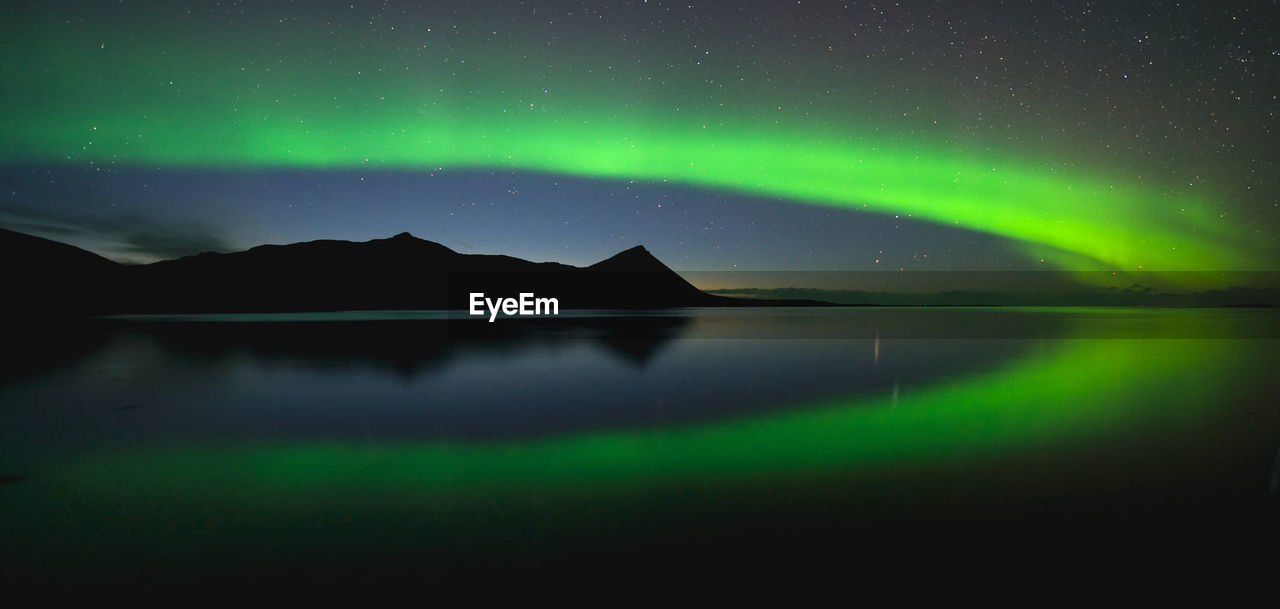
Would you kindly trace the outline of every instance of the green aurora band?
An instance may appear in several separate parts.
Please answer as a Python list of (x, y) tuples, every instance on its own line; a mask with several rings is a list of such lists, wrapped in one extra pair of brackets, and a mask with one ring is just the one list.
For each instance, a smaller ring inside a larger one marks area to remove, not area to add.
[[(403, 49), (352, 47), (349, 54), (312, 51), (296, 40), (275, 41), (256, 29), (229, 43), (199, 31), (156, 32), (122, 24), (60, 24), (0, 28), (8, 36), (0, 124), (0, 163), (220, 169), (353, 168), (412, 171), (486, 168), (553, 173), (595, 178), (670, 183), (904, 216), (1018, 240), (1029, 255), (1065, 270), (1164, 271), (1267, 270), (1275, 257), (1222, 218), (1211, 197), (1091, 170), (1025, 160), (1025, 151), (966, 150), (954, 143), (913, 134), (888, 134), (829, 108), (814, 115), (773, 112), (744, 89), (720, 94), (739, 101), (723, 108), (698, 100), (700, 80), (657, 94), (636, 88), (643, 75), (609, 65), (608, 59), (560, 52), (556, 70), (535, 75), (512, 50), (449, 47), (466, 61)], [(264, 61), (265, 48), (279, 59)], [(384, 69), (389, 64), (421, 67)]]

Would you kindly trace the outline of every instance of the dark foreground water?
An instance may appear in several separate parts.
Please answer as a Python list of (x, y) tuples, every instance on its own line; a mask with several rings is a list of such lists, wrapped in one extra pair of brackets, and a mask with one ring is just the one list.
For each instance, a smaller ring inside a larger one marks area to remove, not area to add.
[(0, 554), (6, 584), (46, 590), (248, 589), (265, 583), (301, 594), (346, 588), (464, 599), (529, 588), (619, 593), (683, 584), (743, 587), (762, 582), (848, 585), (1035, 571), (1075, 576), (1099, 565), (1128, 570), (1169, 564), (1267, 573), (1280, 540), (1280, 323), (1269, 309), (762, 309), (578, 315), (549, 320), (451, 321), (429, 313), (133, 318), (54, 324), (10, 323), (0, 390)]

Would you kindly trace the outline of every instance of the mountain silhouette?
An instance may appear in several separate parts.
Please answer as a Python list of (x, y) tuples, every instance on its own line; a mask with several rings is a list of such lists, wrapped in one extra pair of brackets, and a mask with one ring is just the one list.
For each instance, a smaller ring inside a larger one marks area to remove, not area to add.
[[(597, 293), (643, 308), (670, 306), (667, 302), (685, 302), (693, 304), (687, 306), (713, 306), (734, 305), (737, 301), (724, 301), (722, 297), (707, 294), (698, 289), (663, 264), (642, 246), (636, 246), (585, 268), (586, 274)], [(597, 304), (592, 307), (608, 308), (603, 304)]]
[(405, 233), (364, 242), (320, 240), (284, 245), (263, 245), (235, 253), (207, 253), (143, 265), (122, 265), (71, 246), (6, 230), (0, 234), (0, 248), (9, 264), (23, 267), (24, 274), (10, 281), (8, 310), (98, 313), (178, 313), (330, 311), (345, 310), (468, 309), (471, 293), (484, 293), (487, 298), (517, 298), (522, 292), (558, 299), (560, 309), (635, 309), (699, 306), (784, 306), (824, 304), (814, 301), (756, 301), (706, 294), (686, 281), (639, 245), (585, 268), (550, 262), (538, 263), (503, 255), (462, 254), (440, 244)]
[(55, 314), (75, 312), (90, 313), (105, 312), (105, 303), (100, 296), (121, 280), (123, 266), (96, 254), (67, 244), (0, 228), (0, 259), (3, 263), (4, 273), (0, 281), (4, 294), (0, 301), (0, 309), (28, 311)]

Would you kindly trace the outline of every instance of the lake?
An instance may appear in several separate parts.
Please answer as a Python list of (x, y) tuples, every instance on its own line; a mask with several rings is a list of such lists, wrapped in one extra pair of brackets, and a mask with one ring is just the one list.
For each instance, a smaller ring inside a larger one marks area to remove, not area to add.
[(587, 588), (649, 587), (671, 581), (865, 574), (931, 564), (970, 574), (981, 556), (1006, 569), (1122, 557), (1219, 563), (1274, 549), (1280, 503), (1280, 323), (1271, 309), (946, 308), (764, 308), (566, 313), (554, 319), (498, 319), (494, 324), (439, 312), (369, 312), (293, 315), (143, 316), (61, 322), (11, 322), (0, 388), (0, 505), (5, 578), (18, 585), (233, 586), (266, 582), (300, 590), (399, 585), (461, 595), (553, 585)]

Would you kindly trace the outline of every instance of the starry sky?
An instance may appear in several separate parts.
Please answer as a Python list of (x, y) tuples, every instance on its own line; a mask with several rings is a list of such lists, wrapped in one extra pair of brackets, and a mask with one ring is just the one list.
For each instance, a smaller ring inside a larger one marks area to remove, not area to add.
[(1280, 9), (1272, 2), (444, 2), (30, 2), (9, 10), (0, 29), (0, 226), (63, 240), (127, 263), (321, 238), (365, 240), (407, 231), (466, 253), (496, 253), (585, 265), (640, 243), (678, 271), (769, 270), (1277, 270), (1280, 218), (1274, 135), (1280, 90)]

